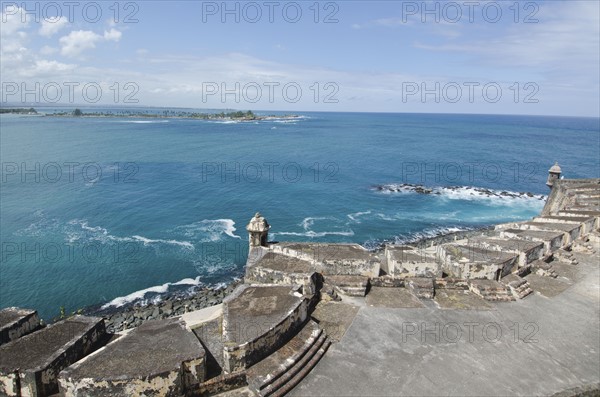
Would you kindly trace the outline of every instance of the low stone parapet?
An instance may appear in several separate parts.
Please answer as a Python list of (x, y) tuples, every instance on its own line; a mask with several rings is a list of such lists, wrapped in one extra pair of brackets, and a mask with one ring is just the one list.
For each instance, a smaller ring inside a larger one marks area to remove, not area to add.
[(570, 216), (554, 215), (552, 216), (536, 217), (532, 220), (535, 222), (557, 223), (561, 223), (577, 225), (582, 225), (581, 231), (581, 235), (584, 235), (594, 230), (596, 222), (596, 218), (587, 216)]
[(358, 244), (309, 243), (280, 243), (269, 246), (274, 252), (278, 252), (286, 255), (304, 260), (319, 266), (315, 269), (325, 275), (358, 275), (368, 277), (376, 277), (380, 275), (381, 259)]
[(458, 278), (497, 280), (517, 269), (519, 255), (515, 254), (495, 251), (473, 246), (454, 244), (444, 244), (439, 246), (437, 251), (438, 259), (442, 264), (443, 269), (449, 274)]
[(281, 286), (260, 286), (247, 284), (238, 287), (223, 303), (223, 332), (224, 348), (223, 352), (224, 370), (229, 373), (243, 370), (262, 359), (276, 350), (292, 336), (308, 317), (308, 300), (300, 294), (289, 287)]
[(301, 259), (287, 256), (280, 253), (268, 252), (262, 256), (259, 260), (255, 260), (247, 265), (244, 281), (248, 284), (287, 285), (297, 285), (303, 287), (303, 294), (310, 297), (316, 294), (318, 279), (315, 266), (309, 262)]
[(433, 277), (439, 275), (440, 267), (433, 256), (426, 254), (425, 250), (410, 246), (403, 245), (399, 246), (391, 245), (386, 245), (385, 250), (385, 260), (382, 264), (382, 270), (389, 275), (395, 276), (412, 277)]
[(503, 238), (500, 236), (487, 238), (480, 237), (468, 239), (468, 245), (501, 252), (516, 254), (519, 256), (519, 268), (524, 266), (536, 260), (541, 259), (544, 255), (545, 251), (543, 242), (537, 242), (518, 239)]
[(58, 385), (57, 378), (60, 371), (84, 357), (100, 346), (104, 341), (105, 335), (105, 327), (103, 319), (94, 317), (74, 316), (16, 340), (0, 347), (0, 395), (13, 396), (30, 396), (43, 397), (58, 393)]
[(161, 319), (147, 322), (115, 340), (102, 349), (62, 371), (59, 376), (60, 392), (63, 397), (73, 397), (84, 396), (89, 397), (102, 396), (123, 397), (148, 395), (161, 396), (180, 396), (191, 390), (197, 389), (205, 378), (205, 351), (201, 343), (179, 318)]
[(37, 311), (12, 307), (11, 307), (0, 310), (0, 345), (10, 342), (30, 333), (34, 331), (40, 327), (40, 320)]

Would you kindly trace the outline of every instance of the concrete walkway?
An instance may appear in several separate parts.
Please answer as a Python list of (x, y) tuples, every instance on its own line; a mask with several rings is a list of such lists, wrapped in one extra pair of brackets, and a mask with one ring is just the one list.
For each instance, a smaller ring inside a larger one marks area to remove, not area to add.
[(313, 370), (289, 395), (296, 396), (507, 396), (520, 395), (533, 396), (550, 395), (573, 387), (600, 382), (600, 270), (599, 245), (595, 244), (596, 254), (574, 253), (579, 261), (570, 287), (556, 296), (546, 297), (538, 293), (523, 300), (494, 304), (486, 310), (472, 310), (440, 309), (430, 304), (425, 307), (397, 308), (362, 306), (341, 341), (331, 346), (328, 353)]

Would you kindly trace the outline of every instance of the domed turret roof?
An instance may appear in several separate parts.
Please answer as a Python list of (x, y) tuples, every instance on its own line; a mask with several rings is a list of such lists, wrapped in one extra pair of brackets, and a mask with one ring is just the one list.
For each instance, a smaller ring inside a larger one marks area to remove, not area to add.
[(248, 232), (264, 232), (269, 230), (270, 226), (264, 217), (263, 218), (259, 212), (257, 212), (253, 218), (250, 221), (246, 228)]
[(555, 162), (555, 163), (549, 170), (550, 173), (561, 173), (562, 171), (559, 165), (558, 166), (558, 162)]

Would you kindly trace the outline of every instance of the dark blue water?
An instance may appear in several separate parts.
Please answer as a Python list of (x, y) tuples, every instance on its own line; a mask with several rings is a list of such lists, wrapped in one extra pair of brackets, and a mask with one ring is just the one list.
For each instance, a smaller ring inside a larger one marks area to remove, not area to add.
[[(184, 290), (194, 285), (221, 283), (242, 275), (248, 247), (245, 225), (257, 210), (271, 222), (272, 240), (355, 242), (371, 248), (384, 241), (410, 241), (414, 238), (532, 217), (542, 208), (548, 167), (558, 160), (567, 178), (600, 177), (600, 132), (598, 119), (512, 116), (329, 113), (305, 113), (301, 119), (237, 123), (180, 119), (158, 120), (103, 118), (60, 118), (5, 115), (1, 117), (1, 152), (2, 160), (1, 219), (0, 308), (14, 305), (37, 308), (44, 317), (55, 316), (63, 305), (68, 312), (91, 304), (120, 304), (138, 298), (150, 298), (160, 293)], [(436, 194), (379, 191), (373, 186), (411, 183), (434, 187)], [(533, 192), (534, 197), (487, 196), (467, 187), (481, 187), (500, 192)], [(452, 191), (444, 186), (462, 186)]]

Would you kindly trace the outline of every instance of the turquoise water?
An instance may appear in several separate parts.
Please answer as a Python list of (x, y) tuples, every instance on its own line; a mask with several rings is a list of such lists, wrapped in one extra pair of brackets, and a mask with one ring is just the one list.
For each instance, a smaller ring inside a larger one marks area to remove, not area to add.
[[(116, 306), (139, 298), (150, 299), (166, 292), (183, 291), (197, 284), (217, 284), (242, 275), (248, 247), (245, 225), (257, 210), (271, 223), (272, 240), (355, 242), (371, 248), (385, 241), (411, 241), (419, 237), (533, 217), (542, 208), (548, 167), (558, 160), (567, 178), (600, 177), (600, 131), (598, 119), (512, 116), (335, 113), (301, 113), (302, 118), (240, 123), (176, 119), (162, 120), (1, 116), (1, 150), (2, 162), (1, 217), (0, 308), (15, 305), (36, 308), (46, 319), (57, 314), (61, 305), (69, 311), (95, 304)], [(420, 184), (433, 188), (437, 194), (379, 191), (376, 186), (402, 183)], [(533, 192), (533, 197), (496, 196), (503, 192)], [(491, 189), (493, 197), (480, 194), (469, 186)]]

